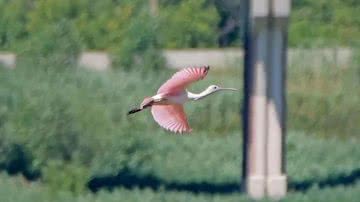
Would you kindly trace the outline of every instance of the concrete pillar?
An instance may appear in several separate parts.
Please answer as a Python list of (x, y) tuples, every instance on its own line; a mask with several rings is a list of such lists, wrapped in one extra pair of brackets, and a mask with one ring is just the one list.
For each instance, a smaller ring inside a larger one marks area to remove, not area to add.
[(268, 34), (267, 29), (268, 1), (256, 0), (248, 1), (246, 6), (244, 6), (245, 12), (248, 12), (245, 33), (245, 71), (244, 75), (245, 83), (244, 124), (244, 149), (243, 180), (246, 192), (253, 198), (263, 198), (266, 193), (266, 156), (264, 155), (266, 151), (266, 126), (267, 84), (266, 69), (267, 64)]
[(268, 61), (269, 68), (268, 77), (268, 86), (267, 95), (268, 99), (267, 104), (267, 162), (267, 195), (272, 198), (280, 198), (286, 195), (287, 187), (287, 177), (285, 171), (285, 153), (285, 125), (286, 103), (285, 85), (287, 49), (287, 39), (288, 17), (290, 13), (290, 0), (272, 0), (270, 9), (269, 32), (270, 43), (268, 53), (269, 56)]
[(290, 0), (247, 0), (244, 7), (248, 9), (245, 36), (245, 69), (244, 73), (245, 81), (244, 89), (245, 93), (244, 106), (244, 139), (243, 180), (246, 192), (253, 198), (258, 199), (267, 196), (274, 198), (281, 198), (286, 194), (287, 182), (284, 163), (285, 111), (285, 79), (287, 28), (287, 21), (290, 8)]
[(247, 169), (249, 176), (246, 181), (248, 189), (248, 192), (256, 198), (260, 198), (264, 196), (265, 192), (266, 168), (266, 159), (264, 155), (265, 151), (266, 135), (266, 106), (267, 102), (266, 95), (266, 56), (265, 52), (260, 50), (267, 49), (267, 43), (266, 33), (259, 32), (253, 41), (253, 45), (254, 50), (257, 54), (254, 55), (253, 61), (254, 65), (251, 71), (253, 71), (253, 79), (251, 85), (251, 90), (253, 94), (250, 98), (249, 107), (251, 116), (249, 124), (249, 131), (252, 135), (248, 138), (249, 152), (247, 158), (250, 159)]

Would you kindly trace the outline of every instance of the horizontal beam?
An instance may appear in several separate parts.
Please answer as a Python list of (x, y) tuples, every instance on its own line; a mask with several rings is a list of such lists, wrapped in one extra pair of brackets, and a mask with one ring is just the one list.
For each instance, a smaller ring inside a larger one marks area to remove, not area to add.
[[(231, 67), (236, 67), (244, 60), (244, 53), (242, 49), (226, 48), (217, 48), (213, 49), (166, 49), (162, 51), (166, 62), (166, 67), (173, 69), (180, 69), (189, 66), (196, 66), (209, 65), (215, 69), (225, 69)], [(310, 69), (329, 68), (349, 68), (355, 56), (355, 50), (348, 47), (336, 47), (332, 48), (303, 48), (291, 48), (287, 50), (289, 67), (292, 68)], [(111, 68), (111, 64), (112, 62), (110, 53), (101, 51), (93, 51), (85, 51), (79, 54), (78, 62), (79, 65), (89, 69), (104, 70)], [(12, 52), (0, 52), (0, 67), (12, 68), (16, 68), (16, 61), (17, 55)]]
[(250, 17), (252, 18), (273, 17), (288, 17), (290, 14), (290, 9), (291, 1), (289, 0), (254, 0), (250, 1)]
[(288, 17), (290, 14), (290, 9), (291, 1), (289, 0), (272, 0), (271, 11), (271, 15), (274, 17)]
[(250, 17), (252, 18), (263, 17), (267, 17), (270, 13), (269, 14), (269, 10), (270, 4), (269, 6), (270, 1), (268, 0), (250, 0)]

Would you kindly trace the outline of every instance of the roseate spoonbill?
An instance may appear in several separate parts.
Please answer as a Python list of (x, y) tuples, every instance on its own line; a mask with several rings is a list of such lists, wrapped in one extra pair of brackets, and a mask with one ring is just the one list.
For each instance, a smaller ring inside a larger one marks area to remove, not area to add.
[(210, 68), (209, 66), (205, 66), (201, 67), (193, 67), (185, 68), (177, 72), (158, 89), (157, 94), (151, 97), (146, 97), (140, 105), (140, 107), (129, 111), (128, 114), (139, 112), (147, 108), (151, 107), (151, 112), (154, 119), (160, 126), (172, 132), (181, 133), (192, 132), (182, 105), (188, 101), (194, 101), (199, 100), (211, 94), (224, 90), (230, 90), (235, 91), (238, 89), (232, 88), (223, 88), (216, 85), (211, 85), (202, 92), (198, 94), (190, 92), (186, 89), (189, 85), (204, 78), (207, 74)]

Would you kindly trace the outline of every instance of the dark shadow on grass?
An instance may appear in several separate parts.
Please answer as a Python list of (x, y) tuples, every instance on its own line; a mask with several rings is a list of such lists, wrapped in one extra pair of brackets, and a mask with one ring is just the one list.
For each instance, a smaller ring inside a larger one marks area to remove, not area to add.
[(185, 191), (195, 193), (226, 194), (240, 191), (239, 183), (228, 183), (220, 184), (204, 182), (198, 183), (193, 182), (189, 183), (171, 182), (167, 182), (160, 179), (152, 175), (138, 175), (132, 172), (128, 169), (124, 169), (115, 176), (111, 176), (97, 177), (89, 181), (88, 185), (89, 189), (95, 192), (103, 188), (111, 190), (117, 187), (124, 187), (128, 189), (137, 188), (150, 188), (154, 190), (162, 189), (170, 191)]
[(355, 184), (359, 179), (360, 181), (360, 168), (358, 168), (349, 173), (345, 174), (335, 174), (324, 179), (314, 180), (308, 180), (297, 182), (290, 182), (289, 185), (289, 189), (291, 189), (297, 191), (304, 192), (306, 191), (315, 185), (317, 185), (320, 189), (322, 188), (326, 188), (340, 186), (349, 186)]
[(32, 159), (22, 145), (14, 144), (10, 144), (12, 145), (6, 145), (3, 149), (3, 155), (7, 155), (5, 160), (0, 162), (0, 171), (6, 171), (9, 175), (13, 175), (22, 174), (26, 179), (31, 180), (35, 180), (39, 179), (40, 175), (40, 171), (31, 169), (31, 163)]
[[(186, 183), (176, 182), (168, 182), (150, 174), (146, 175), (139, 175), (128, 169), (124, 169), (115, 176), (111, 176), (95, 177), (88, 182), (88, 187), (91, 191), (95, 192), (101, 189), (106, 189), (111, 190), (118, 187), (123, 187), (128, 189), (139, 188), (141, 189), (148, 188), (155, 190), (161, 189), (169, 191), (183, 191), (195, 193), (220, 194), (228, 194), (238, 192), (240, 192), (240, 182), (220, 183), (215, 183), (203, 182), (199, 183), (195, 182)], [(289, 189), (294, 191), (305, 192), (316, 184), (321, 188), (324, 188), (340, 186), (350, 186), (356, 183), (357, 180), (360, 180), (360, 168), (354, 170), (350, 173), (346, 174), (335, 174), (324, 179), (299, 181), (289, 182)]]

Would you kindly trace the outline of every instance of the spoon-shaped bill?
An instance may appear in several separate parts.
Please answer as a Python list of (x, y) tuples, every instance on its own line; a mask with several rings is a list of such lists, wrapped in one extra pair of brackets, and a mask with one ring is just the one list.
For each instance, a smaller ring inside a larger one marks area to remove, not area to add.
[(234, 88), (220, 88), (221, 90), (225, 90), (238, 91), (238, 89)]

